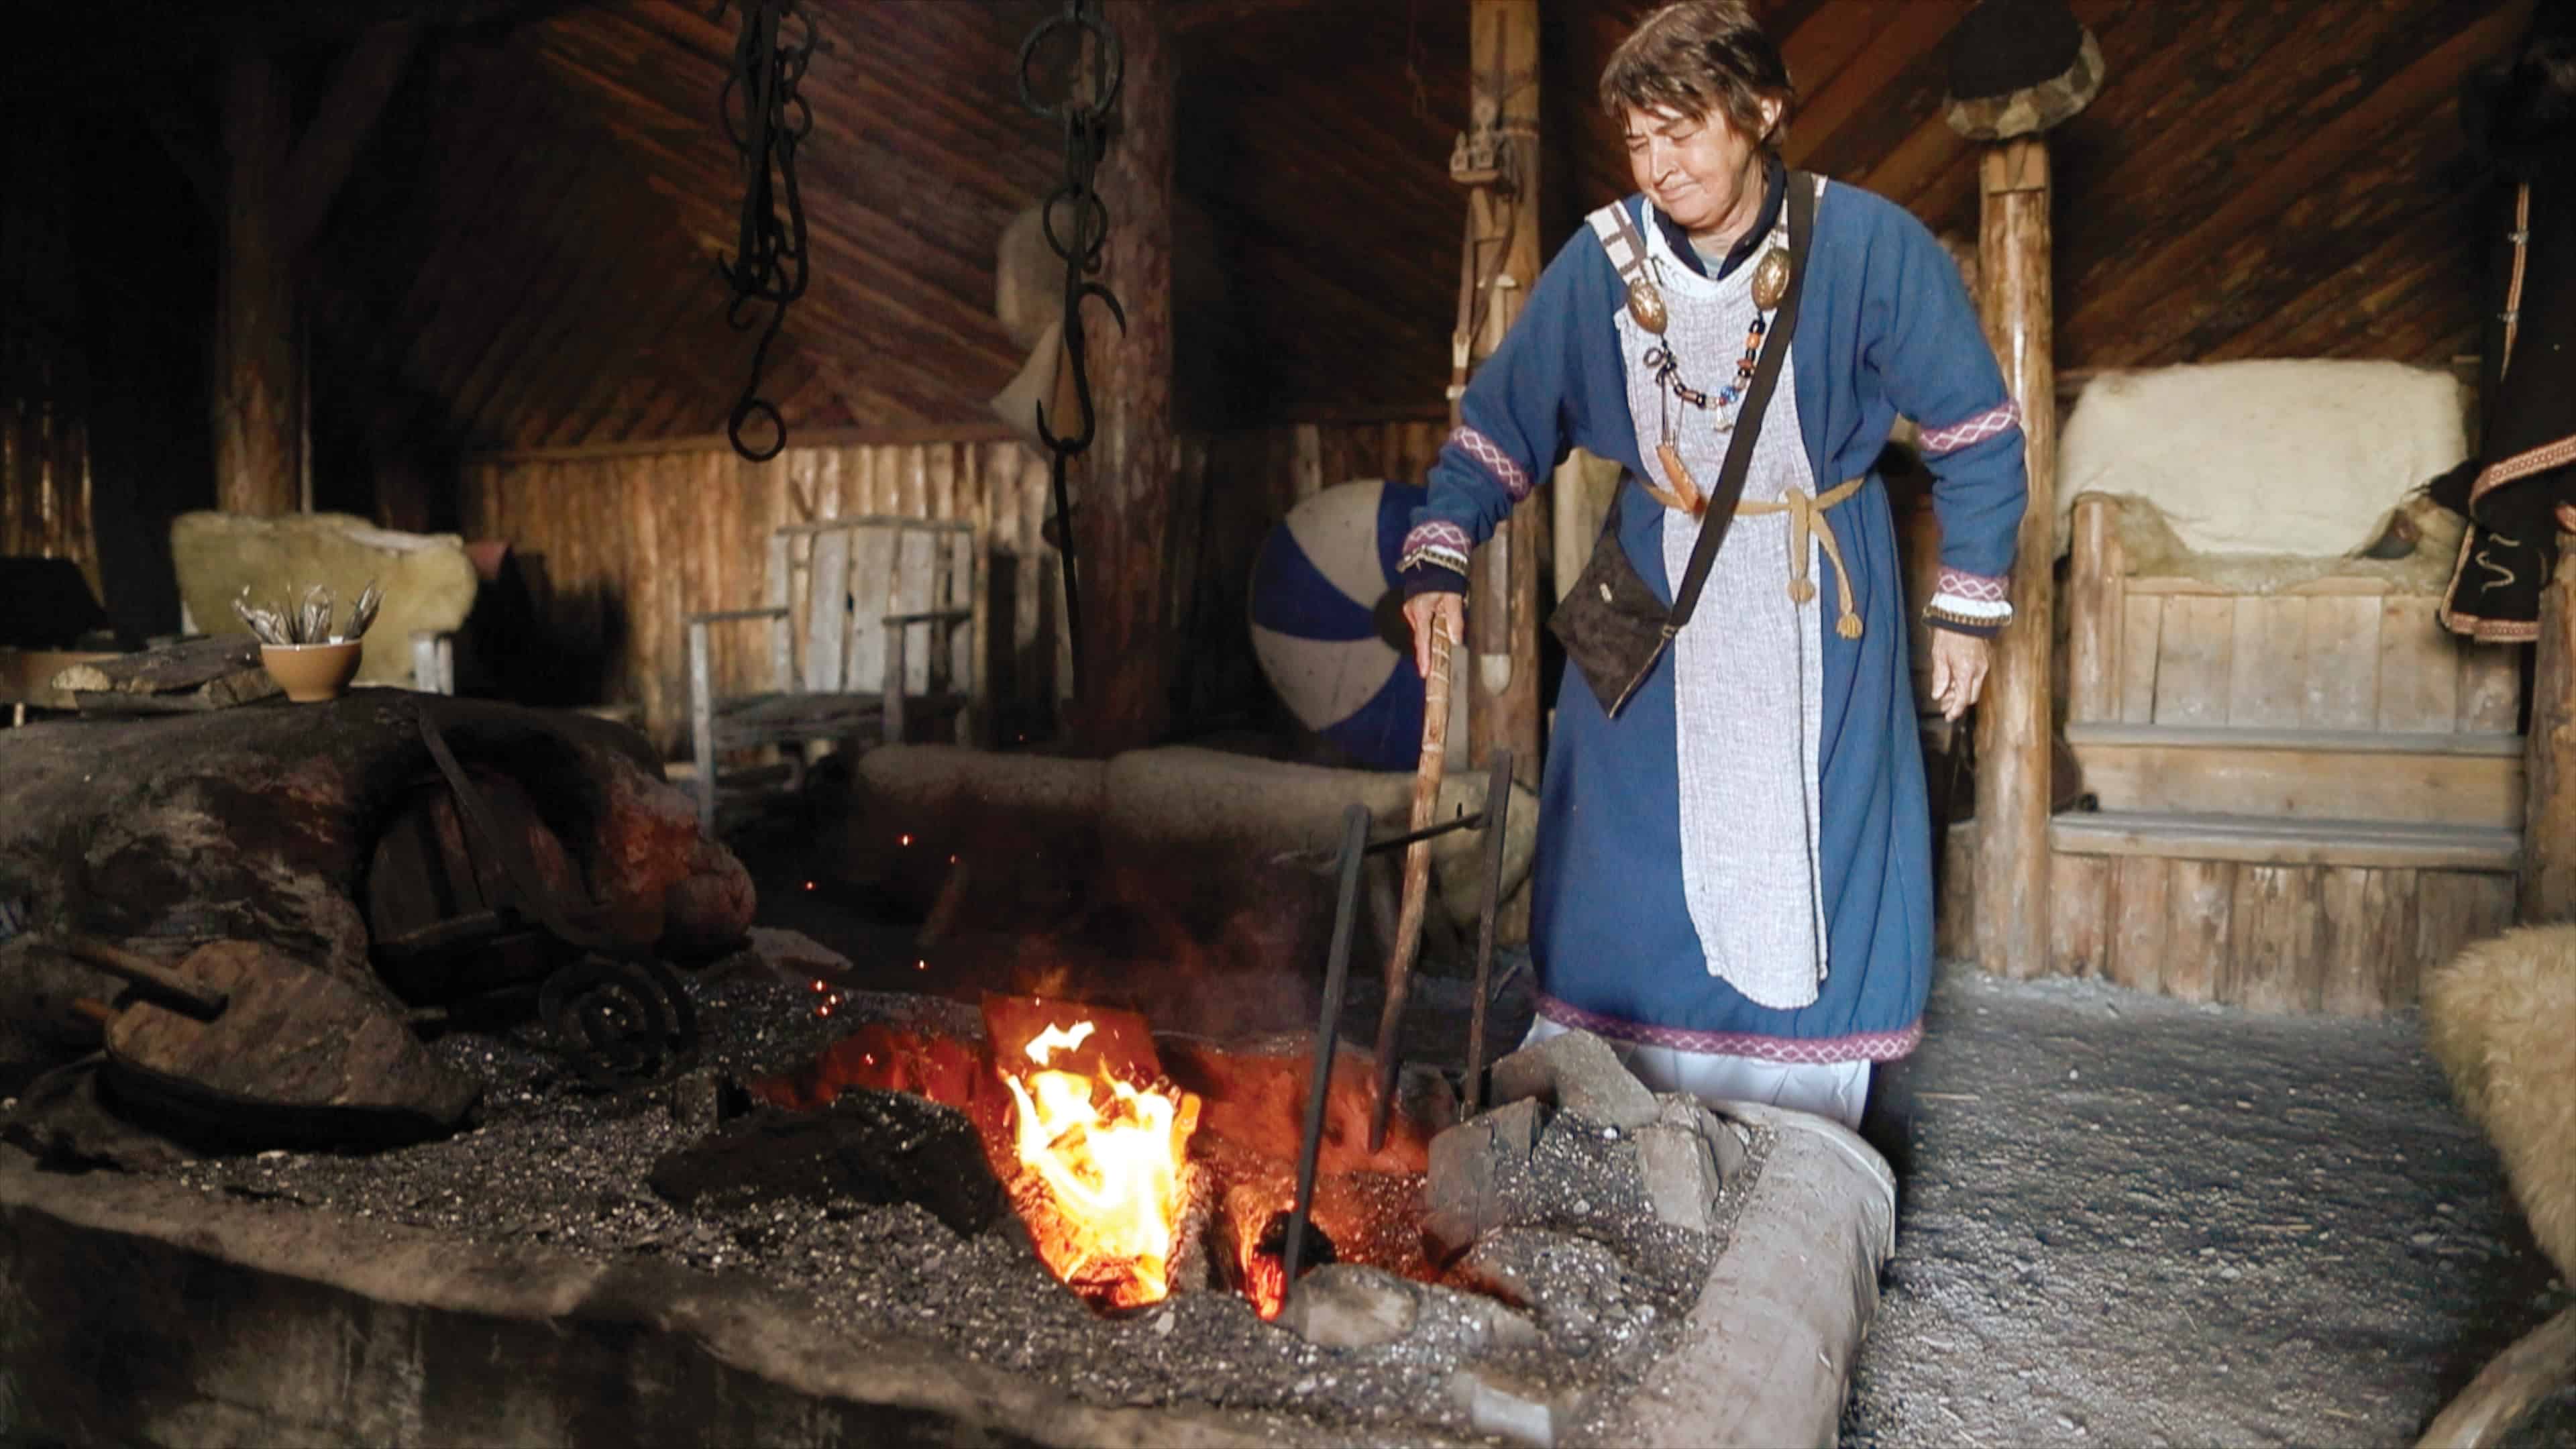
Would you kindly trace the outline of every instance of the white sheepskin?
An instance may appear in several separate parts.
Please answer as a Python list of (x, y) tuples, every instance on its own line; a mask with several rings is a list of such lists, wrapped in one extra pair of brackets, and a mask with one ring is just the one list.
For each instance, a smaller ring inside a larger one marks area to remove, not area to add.
[(2072, 500), (2088, 491), (2126, 495), (2153, 501), (2186, 550), (2205, 555), (2251, 554), (2337, 557), (2367, 545), (2407, 492), (2457, 464), (2467, 453), (2461, 386), (2450, 373), (2385, 361), (2302, 359), (2224, 362), (2101, 375), (2087, 385), (2061, 436), (2057, 477), (2058, 550), (2066, 549)]
[(210, 634), (248, 633), (231, 604), (246, 585), (255, 604), (284, 605), (318, 583), (334, 593), (334, 626), (343, 623), (368, 581), (377, 581), (384, 592), (380, 612), (365, 638), (359, 682), (404, 684), (412, 681), (411, 634), (414, 630), (453, 631), (461, 626), (478, 594), (479, 578), (457, 534), (418, 535), (379, 529), (357, 516), (329, 513), (264, 518), (210, 511), (181, 514), (171, 527), (175, 572), (183, 603), (195, 628)]

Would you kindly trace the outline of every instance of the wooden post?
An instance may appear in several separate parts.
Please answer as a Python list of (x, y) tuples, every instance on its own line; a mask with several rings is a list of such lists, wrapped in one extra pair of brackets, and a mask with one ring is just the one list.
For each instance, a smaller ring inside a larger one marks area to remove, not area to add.
[[(1535, 787), (1541, 762), (1538, 664), (1539, 546), (1549, 519), (1545, 500), (1534, 498), (1515, 508), (1478, 553), (1469, 633), (1475, 666), (1469, 674), (1469, 760), (1483, 767), (1500, 748), (1513, 751), (1515, 779)], [(1511, 210), (1511, 229), (1488, 306), (1489, 323), (1472, 342), (1471, 358), (1479, 364), (1498, 347), (1540, 274), (1539, 27), (1539, 0), (1478, 0), (1469, 6), (1474, 95), (1494, 105), (1504, 142), (1512, 150), (1518, 189)], [(1506, 904), (1497, 921), (1497, 938), (1508, 943), (1527, 940), (1528, 899), (1525, 891)]]
[(2028, 135), (1991, 145), (1981, 163), (1980, 307), (1988, 338), (2000, 361), (2007, 390), (2023, 407), (2029, 492), (2010, 583), (2014, 618), (1995, 643), (1993, 668), (1978, 714), (1976, 943), (1983, 968), (2006, 977), (2031, 977), (2047, 970), (2049, 938), (2052, 573), (2056, 431), (2048, 150), (2043, 135)]
[(279, 202), (291, 139), (290, 98), (284, 76), (268, 56), (249, 52), (233, 58), (226, 78), (222, 130), (227, 163), (212, 418), (217, 472), (216, 505), (226, 511), (272, 517), (297, 511), (301, 479), (301, 369), (292, 263), (277, 233)]
[(379, 26), (360, 40), (338, 67), (300, 142), (292, 129), (293, 98), (287, 78), (273, 57), (249, 50), (234, 55), (227, 70), (222, 119), (225, 183), (220, 204), (222, 237), (212, 397), (218, 508), (268, 517), (296, 511), (301, 502), (306, 464), (306, 357), (297, 305), (296, 269), (384, 102), (390, 97), (416, 40), (414, 23)]
[(1073, 520), (1083, 642), (1072, 736), (1085, 753), (1104, 755), (1157, 742), (1169, 725), (1175, 637), (1167, 570), (1177, 454), (1173, 433), (1172, 209), (1174, 162), (1170, 17), (1160, 0), (1106, 0), (1104, 12), (1123, 49), (1124, 73), (1111, 140), (1097, 179), (1110, 223), (1103, 280), (1117, 295), (1128, 319), (1124, 334), (1097, 304), (1086, 319), (1088, 360), (1099, 416), (1095, 445), (1083, 458)]
[(2561, 533), (2553, 580), (2542, 589), (2530, 723), (2525, 743), (2525, 810), (2516, 918), (2524, 924), (2558, 923), (2576, 919), (2576, 607), (2576, 549), (2570, 546), (2573, 536)]

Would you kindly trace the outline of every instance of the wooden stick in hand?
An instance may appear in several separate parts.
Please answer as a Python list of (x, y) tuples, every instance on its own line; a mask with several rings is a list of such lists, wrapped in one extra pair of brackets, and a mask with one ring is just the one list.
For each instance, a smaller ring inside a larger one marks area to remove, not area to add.
[[(1397, 1064), (1396, 1043), (1426, 908), (1430, 860), (1430, 841), (1418, 840), (1407, 846), (1398, 921), (1385, 973), (1385, 998), (1376, 1046), (1376, 1093), (1370, 1116), (1369, 1151), (1382, 1150), (1395, 1089)], [(1432, 825), (1445, 765), (1451, 690), (1450, 671), (1454, 640), (1446, 615), (1435, 611), (1430, 619), (1431, 651), (1426, 679), (1422, 739), (1410, 809), (1408, 831), (1418, 832)]]

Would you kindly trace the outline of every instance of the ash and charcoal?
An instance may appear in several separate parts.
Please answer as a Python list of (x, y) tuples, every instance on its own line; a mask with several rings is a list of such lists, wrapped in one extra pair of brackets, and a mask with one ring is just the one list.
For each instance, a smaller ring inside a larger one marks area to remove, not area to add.
[[(974, 1008), (934, 998), (850, 993), (829, 1019), (816, 1016), (812, 992), (762, 975), (711, 973), (687, 983), (705, 1031), (701, 1069), (677, 1082), (613, 1093), (585, 1082), (542, 1044), (535, 1026), (442, 1036), (433, 1055), (486, 1083), (481, 1125), (453, 1138), (364, 1156), (281, 1152), (186, 1161), (168, 1174), (201, 1190), (437, 1230), (492, 1247), (537, 1245), (602, 1260), (642, 1254), (714, 1273), (748, 1273), (815, 1305), (851, 1334), (934, 1340), (965, 1358), (1046, 1381), (1083, 1403), (1119, 1406), (1200, 1405), (1253, 1413), (1286, 1443), (1395, 1432), (1415, 1442), (1586, 1437), (1604, 1432), (1621, 1391), (1676, 1342), (1768, 1142), (1727, 1183), (1707, 1232), (1658, 1222), (1629, 1132), (1554, 1112), (1502, 1179), (1498, 1226), (1431, 1284), (1344, 1262), (1301, 1277), (1300, 1296), (1366, 1300), (1360, 1312), (1399, 1326), (1333, 1349), (1260, 1319), (1250, 1302), (1227, 1291), (1193, 1291), (1121, 1316), (1097, 1315), (1044, 1271), (1014, 1215), (982, 1217), (971, 1192), (938, 1199), (950, 1223), (918, 1201), (885, 1202), (886, 1176), (838, 1171), (831, 1151), (787, 1152), (776, 1192), (715, 1187), (709, 1154), (764, 1132), (797, 1135), (797, 1115), (753, 1102), (727, 1084), (792, 1071), (863, 1020), (975, 1039), (981, 1032)], [(940, 1160), (944, 1107), (890, 1109), (871, 1094), (849, 1109), (919, 1150), (916, 1177)], [(685, 1209), (652, 1185), (692, 1162), (699, 1173)], [(1529, 1402), (1555, 1427), (1527, 1428), (1511, 1412)]]

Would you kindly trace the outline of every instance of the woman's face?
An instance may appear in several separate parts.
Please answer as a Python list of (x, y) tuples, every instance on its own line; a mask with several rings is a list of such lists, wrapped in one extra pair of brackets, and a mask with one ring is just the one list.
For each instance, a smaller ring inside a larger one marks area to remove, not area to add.
[[(1686, 117), (1668, 109), (1649, 111), (1632, 106), (1627, 111), (1625, 143), (1635, 185), (1688, 234), (1703, 235), (1721, 230), (1731, 222), (1737, 229), (1750, 224), (1760, 203), (1761, 173), (1752, 163), (1756, 147), (1720, 110), (1703, 117)], [(1781, 103), (1770, 99), (1762, 102), (1766, 133), (1777, 121)]]

